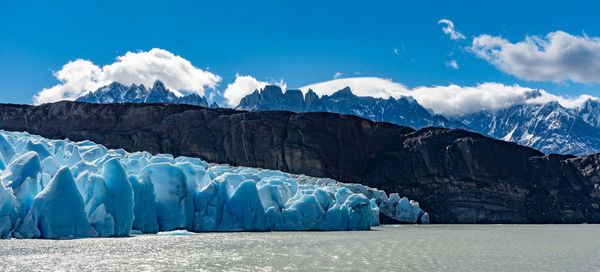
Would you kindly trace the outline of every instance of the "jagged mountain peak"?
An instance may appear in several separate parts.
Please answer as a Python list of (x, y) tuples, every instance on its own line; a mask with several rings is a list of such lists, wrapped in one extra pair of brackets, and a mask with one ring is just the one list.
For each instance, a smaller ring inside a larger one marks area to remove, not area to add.
[(261, 92), (272, 93), (270, 92), (277, 93), (283, 93), (283, 91), (280, 86), (274, 85), (266, 85), (261, 91)]
[(590, 99), (586, 100), (581, 107), (577, 110), (576, 114), (581, 118), (588, 123), (592, 124), (592, 125), (600, 127), (600, 100), (590, 98)]
[(153, 85), (152, 89), (159, 90), (163, 90), (167, 91), (167, 89), (163, 82), (159, 80), (156, 80)]
[(346, 86), (346, 87), (335, 92), (331, 95), (329, 96), (332, 97), (336, 97), (334, 98), (343, 97), (355, 97), (355, 96), (351, 90), (352, 89), (348, 86)]
[(597, 99), (589, 98), (583, 103), (582, 107), (600, 107), (600, 99)]
[(548, 102), (543, 104), (539, 104), (537, 105), (541, 105), (541, 109), (547, 111), (564, 111), (567, 109), (561, 105), (558, 101), (550, 101)]
[(175, 93), (168, 89), (162, 81), (156, 80), (150, 89), (148, 89), (142, 84), (139, 85), (133, 84), (126, 86), (118, 82), (113, 82), (109, 84), (78, 98), (76, 101), (98, 103), (157, 103), (161, 102), (166, 103), (171, 103), (188, 104), (206, 107), (209, 107), (208, 102), (204, 96), (201, 96), (195, 93), (183, 96), (177, 96)]
[(308, 89), (307, 93), (311, 93), (316, 95), (316, 94), (313, 90), (309, 88), (309, 91)]
[[(128, 87), (118, 82), (115, 81), (113, 82), (108, 85), (103, 87), (103, 88), (108, 89), (122, 88), (126, 88)], [(132, 86), (134, 86), (133, 84)]]

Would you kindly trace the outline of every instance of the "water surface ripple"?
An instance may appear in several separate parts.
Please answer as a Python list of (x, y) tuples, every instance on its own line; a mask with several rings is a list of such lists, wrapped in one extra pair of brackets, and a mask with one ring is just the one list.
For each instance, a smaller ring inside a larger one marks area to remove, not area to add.
[(39, 271), (44, 270), (83, 271), (283, 271), (536, 271), (598, 271), (600, 267), (600, 225), (404, 225), (378, 227), (371, 231), (347, 232), (328, 232), (202, 233), (190, 235), (142, 235), (126, 238), (107, 238), (64, 240), (0, 240), (0, 271)]

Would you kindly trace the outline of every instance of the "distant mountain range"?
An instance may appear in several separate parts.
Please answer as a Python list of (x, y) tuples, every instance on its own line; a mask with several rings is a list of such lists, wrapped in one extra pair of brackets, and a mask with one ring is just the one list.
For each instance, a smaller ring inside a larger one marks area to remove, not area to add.
[[(126, 86), (118, 82), (114, 82), (78, 98), (76, 101), (84, 102), (99, 103), (157, 103), (161, 102), (168, 103), (195, 105), (205, 107), (209, 107), (206, 97), (197, 95), (196, 93), (184, 96), (178, 96), (167, 88), (165, 86), (161, 81), (156, 81), (150, 89), (148, 89), (143, 85), (132, 84), (131, 86)], [(210, 107), (218, 107), (217, 103), (213, 103)]]
[(467, 125), (469, 129), (496, 138), (532, 147), (546, 153), (573, 154), (578, 155), (595, 153), (600, 152), (600, 125), (598, 121), (600, 114), (600, 101), (594, 100), (587, 100), (581, 108), (565, 108), (555, 101), (544, 104), (523, 104), (513, 106), (493, 112), (489, 111), (484, 111), (471, 114), (455, 119)]
[(329, 96), (325, 95), (320, 97), (310, 89), (304, 97), (300, 90), (288, 90), (284, 93), (280, 87), (269, 85), (259, 92), (258, 90), (244, 97), (236, 109), (252, 111), (275, 110), (286, 110), (296, 112), (329, 112), (356, 115), (370, 120), (388, 122), (415, 128), (419, 128), (431, 126), (442, 127), (467, 128), (462, 123), (451, 121), (441, 115), (437, 115), (421, 106), (418, 102), (411, 97), (402, 97), (398, 99), (391, 98), (387, 99), (367, 97), (359, 97), (353, 94), (349, 87), (344, 88)]
[[(551, 102), (544, 104), (520, 104), (496, 111), (482, 111), (458, 117), (447, 117), (436, 114), (422, 106), (413, 97), (388, 98), (358, 97), (347, 87), (332, 94), (320, 97), (310, 89), (305, 95), (299, 90), (287, 90), (283, 92), (279, 86), (269, 85), (244, 97), (236, 109), (252, 111), (275, 110), (284, 110), (296, 112), (326, 112), (350, 114), (376, 121), (393, 123), (418, 129), (431, 126), (449, 128), (459, 128), (474, 131), (495, 138), (514, 142), (537, 149), (547, 154), (553, 153), (581, 155), (600, 152), (600, 101), (591, 99), (578, 108), (565, 108), (557, 102)], [(142, 103), (160, 102), (195, 105), (209, 107), (207, 99), (196, 94), (179, 97), (165, 87), (162, 82), (156, 81), (151, 89), (147, 89), (142, 85), (132, 85), (128, 87), (116, 82), (101, 88), (77, 99), (77, 101), (100, 103), (121, 103), (125, 102)], [(219, 107), (214, 102), (210, 107)]]
[(418, 129), (430, 126), (468, 129), (495, 138), (514, 142), (537, 149), (547, 154), (552, 153), (581, 155), (600, 152), (600, 101), (591, 99), (587, 100), (582, 107), (573, 109), (563, 107), (557, 102), (551, 102), (544, 104), (525, 104), (517, 105), (496, 111), (482, 111), (458, 117), (446, 117), (436, 114), (420, 105), (417, 101), (410, 97), (392, 98), (387, 99), (355, 96), (348, 87), (338, 91), (331, 95), (325, 95), (319, 98), (311, 89), (304, 95), (298, 90), (288, 90), (284, 93), (278, 86), (267, 86), (262, 90), (253, 92), (242, 99), (236, 109), (253, 111), (268, 110), (287, 110), (297, 112), (329, 112), (351, 114), (376, 121), (388, 122), (411, 127)]

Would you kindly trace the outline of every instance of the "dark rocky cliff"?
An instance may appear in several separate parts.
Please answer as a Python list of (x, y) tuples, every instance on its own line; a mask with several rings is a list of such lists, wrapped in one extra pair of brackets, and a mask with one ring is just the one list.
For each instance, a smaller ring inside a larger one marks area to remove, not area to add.
[(431, 218), (433, 223), (565, 223), (600, 222), (600, 154), (579, 157), (556, 155), (544, 156), (541, 152), (512, 143), (497, 140), (462, 130), (427, 128), (416, 131), (410, 128), (386, 123), (379, 123), (353, 116), (328, 113), (296, 113), (281, 111), (249, 112), (171, 104), (95, 104), (76, 102), (59, 102), (35, 107), (24, 105), (0, 105), (0, 129), (25, 131), (51, 138), (88, 139), (112, 148), (123, 148), (130, 151), (141, 150), (199, 157), (212, 162), (276, 169), (315, 176), (333, 178), (343, 182), (359, 183), (398, 193), (419, 201), (423, 209), (431, 212)]

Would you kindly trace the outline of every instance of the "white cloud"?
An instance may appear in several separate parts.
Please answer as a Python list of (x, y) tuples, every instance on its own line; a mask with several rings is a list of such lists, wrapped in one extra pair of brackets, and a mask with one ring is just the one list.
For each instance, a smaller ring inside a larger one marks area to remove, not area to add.
[(543, 90), (539, 90), (513, 85), (506, 85), (499, 83), (485, 83), (466, 87), (452, 84), (447, 86), (418, 87), (410, 89), (403, 85), (387, 79), (372, 77), (356, 77), (339, 79), (313, 84), (300, 88), (304, 94), (311, 89), (320, 96), (325, 95), (330, 95), (346, 86), (350, 87), (353, 93), (359, 96), (368, 96), (382, 98), (412, 96), (423, 106), (432, 110), (436, 113), (447, 116), (458, 116), (483, 110), (496, 110), (523, 103), (543, 103), (551, 101), (557, 101), (565, 107), (578, 107), (586, 100), (593, 97), (587, 95), (571, 98), (553, 95)]
[(457, 60), (450, 60), (452, 61), (445, 62), (445, 65), (448, 67), (450, 67), (454, 69), (459, 69), (459, 67), (456, 61)]
[(238, 105), (243, 97), (250, 94), (256, 90), (261, 90), (267, 85), (279, 85), (285, 93), (286, 88), (286, 84), (281, 80), (278, 82), (270, 82), (259, 81), (255, 78), (251, 76), (241, 76), (236, 73), (236, 80), (232, 83), (228, 84), (227, 88), (223, 93), (223, 97), (225, 98), (227, 103), (230, 107), (234, 107)]
[(51, 102), (62, 100), (73, 100), (100, 87), (116, 81), (126, 85), (134, 84), (143, 84), (150, 87), (157, 80), (161, 80), (165, 86), (181, 96), (180, 91), (194, 92), (200, 95), (204, 95), (206, 88), (215, 89), (221, 80), (220, 76), (197, 68), (189, 61), (166, 50), (154, 48), (150, 51), (128, 52), (124, 55), (117, 57), (114, 63), (100, 67), (88, 60), (78, 59), (65, 64), (60, 71), (54, 72), (55, 76), (61, 83), (49, 88), (41, 90), (33, 99), (35, 104)]
[(525, 80), (562, 82), (568, 80), (583, 83), (600, 83), (600, 37), (576, 36), (560, 31), (548, 33), (544, 38), (536, 36), (527, 36), (524, 41), (513, 43), (501, 37), (484, 34), (474, 38), (470, 49), (479, 57), (485, 59), (500, 70), (504, 72)]
[(355, 95), (362, 96), (369, 96), (379, 98), (399, 97), (406, 94), (408, 90), (404, 85), (390, 81), (392, 80), (374, 77), (355, 77), (351, 78), (345, 78), (322, 82), (309, 85), (299, 88), (304, 94), (311, 88), (318, 96), (326, 95), (330, 95), (337, 91), (346, 87), (350, 87)]
[(236, 80), (232, 83), (229, 84), (223, 94), (225, 98), (228, 105), (234, 107), (238, 105), (242, 98), (251, 93), (257, 90), (264, 88), (269, 83), (267, 82), (259, 81), (251, 76), (244, 76), (236, 75)]
[(465, 39), (465, 36), (461, 33), (455, 30), (453, 22), (447, 19), (442, 19), (438, 21), (438, 24), (445, 24), (446, 26), (442, 29), (444, 33), (450, 35), (451, 40)]
[(333, 77), (335, 79), (337, 79), (341, 77), (342, 75), (342, 73), (340, 72), (336, 72)]

